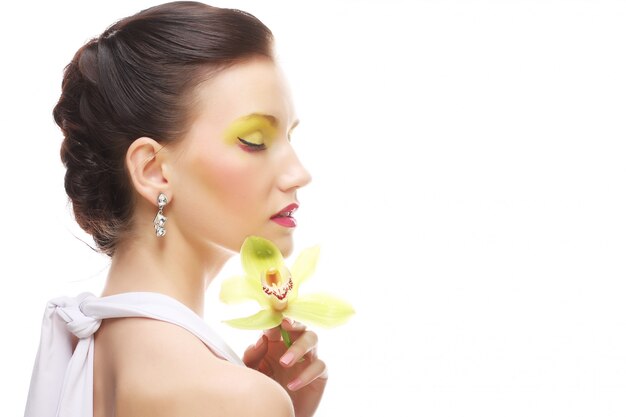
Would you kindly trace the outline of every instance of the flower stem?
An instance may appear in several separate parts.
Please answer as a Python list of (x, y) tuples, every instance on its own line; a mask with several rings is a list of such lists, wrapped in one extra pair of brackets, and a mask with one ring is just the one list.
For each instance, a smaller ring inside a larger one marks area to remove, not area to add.
[(288, 349), (292, 344), (292, 342), (289, 333), (280, 325), (279, 327), (282, 338), (285, 345)]

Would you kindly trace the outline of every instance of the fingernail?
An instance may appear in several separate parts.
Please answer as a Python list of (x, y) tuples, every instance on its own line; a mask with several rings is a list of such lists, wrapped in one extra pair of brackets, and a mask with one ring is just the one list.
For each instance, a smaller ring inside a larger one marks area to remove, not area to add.
[(301, 380), (298, 378), (294, 380), (287, 385), (288, 388), (293, 391), (299, 388), (301, 384)]
[(289, 365), (293, 360), (294, 359), (294, 355), (292, 352), (288, 352), (284, 354), (280, 360), (281, 363), (285, 365)]

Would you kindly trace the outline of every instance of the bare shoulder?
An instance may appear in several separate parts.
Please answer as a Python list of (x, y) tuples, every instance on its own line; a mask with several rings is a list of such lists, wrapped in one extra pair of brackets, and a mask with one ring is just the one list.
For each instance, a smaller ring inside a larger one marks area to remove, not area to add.
[(242, 416), (265, 416), (290, 417), (294, 415), (292, 403), (286, 391), (275, 382), (257, 371), (219, 359), (196, 337), (181, 327), (161, 321), (141, 318), (106, 320), (96, 335), (96, 371), (100, 369), (107, 380), (101, 384), (110, 386), (109, 394), (102, 397), (110, 402), (117, 417), (131, 416), (135, 417), (148, 416), (153, 417), (181, 415), (202, 417), (215, 416), (233, 417)]

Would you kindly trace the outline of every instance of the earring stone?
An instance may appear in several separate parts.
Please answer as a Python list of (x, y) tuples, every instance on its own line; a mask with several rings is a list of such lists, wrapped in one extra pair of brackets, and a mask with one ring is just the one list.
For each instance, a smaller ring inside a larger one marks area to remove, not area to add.
[(153, 221), (154, 226), (157, 237), (163, 237), (166, 233), (165, 225), (167, 218), (163, 213), (164, 208), (168, 202), (167, 197), (164, 193), (160, 193), (157, 199), (158, 211)]

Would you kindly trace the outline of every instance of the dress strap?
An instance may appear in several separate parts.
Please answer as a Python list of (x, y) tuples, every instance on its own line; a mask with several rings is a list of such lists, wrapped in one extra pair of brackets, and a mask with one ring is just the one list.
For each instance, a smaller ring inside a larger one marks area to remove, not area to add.
[[(46, 307), (43, 320), (40, 345), (34, 367), (26, 406), (25, 417), (88, 417), (93, 415), (93, 361), (94, 343), (93, 336), (100, 326), (102, 320), (111, 318), (140, 317), (150, 318), (175, 324), (184, 328), (196, 336), (217, 356), (236, 364), (244, 365), (242, 361), (214, 331), (196, 313), (180, 302), (164, 294), (145, 292), (133, 292), (99, 298), (89, 293), (84, 293), (76, 297), (62, 297), (51, 300)], [(79, 342), (74, 346), (77, 337)]]
[(82, 309), (85, 315), (102, 319), (130, 317), (145, 317), (172, 323), (184, 328), (196, 336), (217, 356), (234, 363), (244, 365), (236, 353), (228, 346), (218, 334), (211, 329), (203, 319), (185, 305), (171, 297), (159, 293), (147, 292), (131, 292), (99, 298), (95, 302), (84, 303)]

